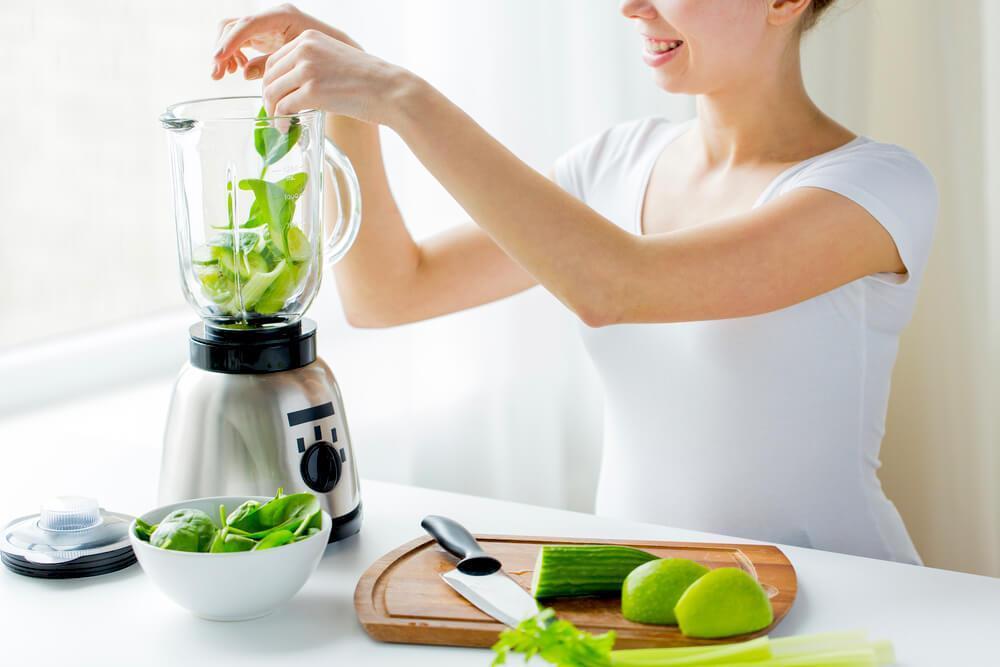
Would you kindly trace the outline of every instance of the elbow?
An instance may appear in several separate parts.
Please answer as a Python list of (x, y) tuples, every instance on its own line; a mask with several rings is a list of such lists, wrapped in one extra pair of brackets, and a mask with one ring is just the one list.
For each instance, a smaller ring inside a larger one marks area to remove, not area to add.
[(586, 327), (595, 329), (622, 323), (624, 320), (622, 308), (609, 299), (589, 298), (567, 304)]
[(343, 310), (345, 318), (349, 326), (356, 329), (383, 329), (397, 326), (401, 323), (385, 315), (361, 309), (349, 308), (345, 306)]

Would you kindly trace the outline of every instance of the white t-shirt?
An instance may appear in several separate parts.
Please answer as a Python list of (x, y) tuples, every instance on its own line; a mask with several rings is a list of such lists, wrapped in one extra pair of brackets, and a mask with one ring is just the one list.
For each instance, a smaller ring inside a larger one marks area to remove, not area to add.
[[(877, 475), (891, 376), (901, 331), (910, 319), (930, 248), (938, 206), (934, 179), (918, 159), (902, 148), (860, 137), (845, 146), (803, 162), (781, 173), (762, 193), (755, 208), (800, 186), (834, 191), (861, 205), (889, 232), (908, 271), (906, 275), (880, 274), (868, 276), (796, 305), (762, 315), (714, 321), (618, 325), (595, 329), (581, 326), (582, 336), (605, 387), (604, 446), (596, 506), (598, 514), (911, 563), (921, 563), (899, 514), (883, 492)], [(638, 235), (643, 199), (653, 166), (666, 145), (691, 126), (653, 118), (619, 125), (574, 148), (555, 164), (555, 179), (566, 190), (627, 231)]]

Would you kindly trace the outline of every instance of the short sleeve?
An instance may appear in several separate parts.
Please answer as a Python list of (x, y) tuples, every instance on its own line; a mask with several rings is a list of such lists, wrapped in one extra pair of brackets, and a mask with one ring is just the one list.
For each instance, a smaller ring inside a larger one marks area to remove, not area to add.
[(853, 201), (864, 209), (885, 228), (893, 240), (908, 274), (879, 273), (871, 276), (881, 282), (916, 287), (922, 277), (929, 254), (938, 212), (938, 193), (934, 177), (919, 159), (901, 147), (869, 141), (819, 160), (805, 168), (794, 181), (793, 187), (816, 187), (837, 193)]

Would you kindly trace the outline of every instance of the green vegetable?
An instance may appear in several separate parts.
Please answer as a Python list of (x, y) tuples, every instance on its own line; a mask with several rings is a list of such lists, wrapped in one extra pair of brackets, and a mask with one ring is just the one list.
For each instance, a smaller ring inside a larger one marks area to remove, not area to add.
[[(246, 521), (249, 516), (257, 512), (261, 505), (259, 501), (250, 499), (244, 502), (227, 517), (223, 518), (223, 525), (230, 525), (239, 524)], [(261, 527), (258, 523), (253, 530), (259, 530)]]
[(864, 632), (825, 633), (776, 639), (764, 637), (741, 643), (683, 647), (613, 650), (615, 634), (611, 632), (597, 636), (579, 630), (568, 621), (556, 619), (553, 609), (545, 609), (537, 615), (522, 622), (517, 627), (504, 630), (492, 648), (496, 655), (492, 665), (504, 665), (511, 654), (521, 654), (526, 661), (535, 655), (559, 667), (679, 667), (712, 666), (801, 667), (880, 667), (894, 663), (892, 647), (888, 641), (870, 641)]
[(157, 525), (150, 525), (141, 519), (137, 518), (135, 532), (137, 537), (142, 540), (148, 542), (152, 534), (156, 529)]
[[(263, 120), (258, 120), (254, 132), (254, 143), (257, 153), (261, 156), (263, 163), (261, 178), (263, 178), (268, 166), (272, 165), (286, 155), (297, 142), (302, 133), (302, 127), (297, 118), (292, 118), (287, 133), (282, 133), (278, 129), (268, 126), (267, 122)], [(263, 119), (267, 117), (266, 110), (262, 107), (259, 111), (257, 117)]]
[(526, 661), (536, 655), (553, 664), (563, 667), (605, 667), (610, 665), (610, 654), (616, 637), (613, 631), (595, 637), (578, 629), (568, 621), (556, 619), (553, 609), (545, 609), (535, 616), (522, 621), (517, 627), (504, 630), (492, 648), (496, 655), (492, 665), (506, 665), (508, 656), (512, 653), (522, 654)]
[(276, 547), (294, 542), (295, 535), (291, 531), (284, 529), (277, 529), (264, 537), (257, 542), (253, 548), (255, 550), (262, 550)]
[(297, 119), (292, 119), (288, 131), (284, 133), (270, 126), (262, 107), (254, 131), (254, 146), (262, 161), (261, 178), (240, 180), (237, 187), (254, 195), (247, 219), (242, 225), (236, 225), (233, 199), (232, 184), (227, 181), (227, 227), (214, 227), (224, 232), (192, 251), (192, 261), (203, 292), (216, 306), (222, 315), (246, 317), (251, 314), (272, 315), (282, 310), (288, 301), (300, 288), (308, 273), (303, 267), (314, 255), (314, 248), (304, 232), (292, 224), (298, 199), (303, 195), (308, 181), (307, 172), (294, 173), (276, 182), (265, 180), (267, 169), (287, 155), (301, 137), (302, 127)]
[(210, 517), (200, 510), (182, 509), (173, 511), (157, 526), (151, 526), (140, 519), (136, 519), (136, 536), (160, 548), (185, 551), (224, 553), (269, 549), (304, 540), (320, 533), (322, 526), (322, 511), (316, 497), (310, 493), (285, 495), (280, 488), (274, 498), (266, 503), (250, 500), (243, 503), (227, 516), (225, 506), (219, 505), (219, 523), (221, 527), (217, 528)]
[(279, 495), (274, 499), (260, 506), (257, 511), (248, 516), (244, 521), (230, 524), (231, 528), (239, 530), (249, 538), (260, 539), (273, 531), (284, 530), (294, 533), (301, 528), (303, 532), (310, 527), (319, 527), (321, 520), (321, 509), (317, 498), (312, 493), (300, 493), (286, 496)]
[(544, 545), (538, 553), (532, 583), (532, 594), (538, 599), (562, 596), (619, 595), (626, 576), (639, 565), (657, 559), (654, 555), (637, 549), (615, 545)]
[(180, 551), (199, 552), (207, 551), (218, 531), (210, 517), (202, 511), (194, 509), (178, 509), (167, 515), (158, 525), (149, 537), (150, 545), (161, 548)]

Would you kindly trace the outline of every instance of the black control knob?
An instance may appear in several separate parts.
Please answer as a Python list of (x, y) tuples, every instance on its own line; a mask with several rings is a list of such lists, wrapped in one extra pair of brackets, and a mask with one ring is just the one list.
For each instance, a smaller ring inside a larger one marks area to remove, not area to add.
[(321, 441), (311, 445), (304, 453), (301, 460), (300, 468), (301, 476), (308, 487), (320, 493), (326, 493), (332, 490), (340, 480), (342, 472), (342, 464), (339, 452), (329, 442)]

